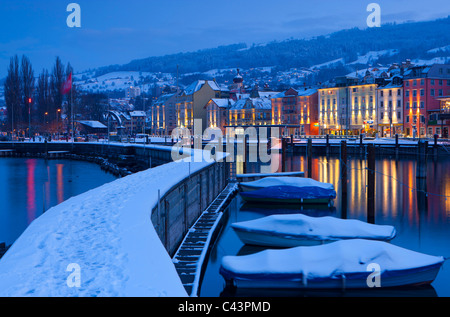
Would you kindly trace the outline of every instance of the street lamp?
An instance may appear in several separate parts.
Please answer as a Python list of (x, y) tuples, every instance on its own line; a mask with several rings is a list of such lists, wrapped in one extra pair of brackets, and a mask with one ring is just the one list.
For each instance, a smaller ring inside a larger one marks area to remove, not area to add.
[(56, 115), (57, 125), (56, 125), (58, 133), (58, 141), (60, 137), (59, 117), (60, 112), (61, 114), (61, 109), (57, 109)]
[(30, 139), (31, 141), (31, 108), (32, 98), (28, 98), (28, 106), (29, 114), (28, 112), (29, 118), (27, 119), (29, 119), (28, 136)]

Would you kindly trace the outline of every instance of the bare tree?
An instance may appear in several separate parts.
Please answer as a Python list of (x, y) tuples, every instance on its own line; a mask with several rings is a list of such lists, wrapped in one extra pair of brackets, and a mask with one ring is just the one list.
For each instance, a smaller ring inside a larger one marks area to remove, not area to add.
[(8, 123), (11, 131), (17, 131), (19, 126), (22, 122), (21, 107), (21, 82), (19, 64), (19, 59), (17, 55), (16, 55), (10, 59), (10, 63), (8, 69), (7, 77), (4, 86), (4, 90), (5, 100), (7, 107), (7, 111)]
[[(22, 107), (22, 117), (24, 121), (27, 120), (24, 124), (28, 123), (28, 128), (32, 129), (31, 128), (31, 110), (33, 99), (32, 101), (33, 94), (35, 87), (35, 83), (34, 72), (30, 60), (26, 56), (22, 56), (21, 69), (21, 93), (24, 107)], [(31, 133), (31, 131), (28, 132)]]

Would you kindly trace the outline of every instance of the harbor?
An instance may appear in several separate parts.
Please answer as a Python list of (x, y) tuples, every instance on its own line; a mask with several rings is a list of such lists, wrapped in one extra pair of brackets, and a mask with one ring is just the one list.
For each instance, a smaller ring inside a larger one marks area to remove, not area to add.
[[(348, 156), (347, 181), (346, 192), (343, 190), (340, 157), (332, 156), (318, 156), (311, 159), (311, 177), (319, 181), (334, 184), (337, 193), (333, 206), (325, 205), (260, 204), (246, 202), (239, 194), (234, 198), (226, 211), (228, 219), (212, 249), (202, 283), (200, 296), (260, 296), (264, 297), (289, 296), (391, 296), (423, 297), (450, 296), (450, 289), (447, 282), (450, 278), (444, 267), (449, 264), (444, 263), (433, 283), (423, 286), (408, 286), (400, 288), (347, 289), (340, 287), (336, 289), (267, 288), (238, 288), (228, 285), (224, 278), (220, 273), (223, 257), (240, 256), (256, 254), (265, 250), (278, 248), (250, 245), (244, 243), (233, 228), (233, 224), (259, 220), (276, 215), (283, 216), (303, 215), (319, 219), (325, 217), (358, 220), (365, 223), (383, 226), (392, 226), (396, 231), (396, 235), (388, 244), (421, 253), (439, 256), (448, 256), (446, 245), (450, 225), (448, 175), (448, 158), (428, 161), (425, 172), (418, 170), (418, 161), (409, 157), (391, 158), (387, 157), (375, 159), (374, 208), (369, 214), (367, 207), (370, 202), (367, 169), (367, 156)], [(285, 157), (285, 173), (308, 170), (308, 157), (293, 154)], [(248, 165), (249, 173), (258, 173), (258, 164)], [(418, 172), (428, 177), (418, 177)]]

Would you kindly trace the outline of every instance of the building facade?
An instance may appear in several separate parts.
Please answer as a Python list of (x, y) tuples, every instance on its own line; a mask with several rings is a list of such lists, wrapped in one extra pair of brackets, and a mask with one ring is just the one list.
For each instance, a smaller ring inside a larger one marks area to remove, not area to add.
[(219, 99), (214, 98), (209, 101), (206, 106), (207, 114), (207, 128), (220, 128), (224, 136), (226, 132), (226, 127), (228, 124), (228, 113), (230, 108), (235, 104), (234, 100), (229, 98)]
[(397, 76), (385, 84), (377, 88), (377, 106), (378, 130), (379, 136), (384, 137), (392, 137), (396, 134), (403, 135), (403, 81), (401, 77)]
[(197, 80), (186, 88), (177, 99), (176, 104), (176, 109), (177, 127), (189, 129), (190, 133), (194, 133), (194, 119), (200, 119), (202, 124), (201, 128), (202, 134), (207, 126), (207, 110), (206, 106), (209, 101), (214, 98), (218, 99), (224, 97), (219, 87), (215, 81)]
[(450, 65), (439, 64), (435, 64), (431, 66), (414, 66), (405, 71), (403, 84), (404, 94), (404, 132), (406, 136), (413, 137), (423, 137), (427, 136), (431, 137), (435, 134), (441, 134), (440, 128), (430, 116), (441, 111), (441, 102), (439, 99), (450, 94)]
[(177, 93), (168, 94), (162, 95), (156, 100), (152, 106), (151, 111), (151, 133), (155, 135), (170, 135), (175, 128), (177, 123), (176, 113)]
[(280, 127), (282, 135), (293, 135), (297, 136), (304, 135), (319, 135), (318, 94), (317, 89), (310, 89), (298, 90), (291, 88), (289, 90), (275, 95), (272, 99), (272, 125)]

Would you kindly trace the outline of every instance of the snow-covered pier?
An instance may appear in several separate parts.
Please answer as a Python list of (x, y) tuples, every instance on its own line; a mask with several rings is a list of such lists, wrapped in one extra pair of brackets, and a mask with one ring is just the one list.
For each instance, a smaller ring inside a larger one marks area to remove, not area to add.
[[(183, 285), (173, 262), (172, 257), (190, 229), (226, 186), (228, 178), (226, 162), (170, 162), (117, 180), (70, 199), (52, 208), (35, 220), (15, 242), (0, 261), (0, 296), (72, 297), (77, 296), (140, 296), (164, 296), (177, 297), (189, 295)], [(110, 145), (112, 151), (133, 151), (160, 158), (170, 157), (171, 147), (153, 146), (130, 148)]]

